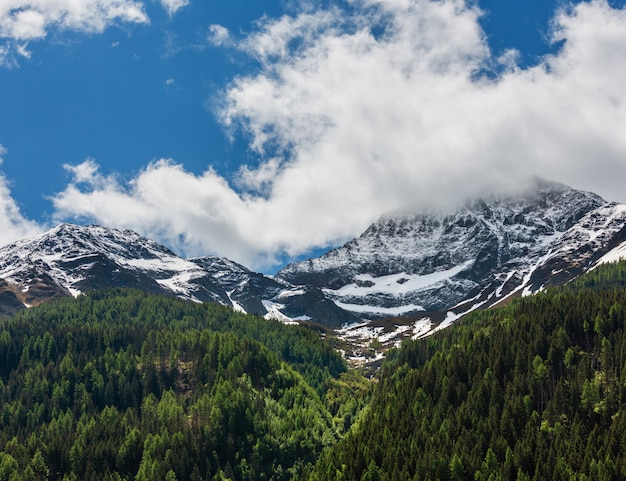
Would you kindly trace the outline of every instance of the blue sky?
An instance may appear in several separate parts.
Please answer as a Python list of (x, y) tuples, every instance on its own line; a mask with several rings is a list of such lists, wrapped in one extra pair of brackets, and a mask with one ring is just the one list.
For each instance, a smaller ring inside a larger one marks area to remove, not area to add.
[(493, 188), (512, 189), (527, 175), (538, 175), (599, 193), (608, 200), (626, 202), (626, 94), (622, 87), (626, 72), (626, 13), (623, 0), (569, 3), (533, 0), (481, 0), (469, 4), (459, 0), (371, 0), (360, 2), (145, 0), (0, 1), (0, 244), (44, 230), (59, 221), (90, 222), (135, 230), (163, 242), (185, 256), (218, 254), (270, 273), (287, 260), (336, 245), (356, 235), (385, 211), (447, 205)]

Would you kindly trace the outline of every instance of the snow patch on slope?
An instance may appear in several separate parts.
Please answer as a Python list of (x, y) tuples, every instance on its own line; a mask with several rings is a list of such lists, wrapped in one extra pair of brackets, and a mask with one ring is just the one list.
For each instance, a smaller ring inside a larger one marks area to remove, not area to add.
[(277, 320), (285, 324), (298, 324), (298, 322), (290, 318), (280, 311), (286, 307), (282, 304), (277, 303), (267, 300), (262, 300), (263, 304), (268, 313), (263, 317), (266, 319), (272, 319)]
[(617, 262), (621, 260), (626, 260), (626, 242), (625, 242), (610, 251), (597, 261), (596, 265), (594, 267), (602, 264), (609, 263)]
[(338, 298), (350, 296), (365, 296), (373, 294), (388, 294), (398, 296), (403, 295), (409, 292), (418, 291), (449, 279), (466, 269), (472, 264), (471, 260), (453, 268), (422, 275), (412, 274), (408, 274), (404, 272), (383, 276), (375, 277), (369, 274), (362, 274), (355, 276), (355, 282), (344, 286), (337, 290), (325, 289), (326, 294), (332, 294), (333, 298)]
[(390, 316), (388, 317), (406, 315), (410, 313), (424, 311), (424, 307), (411, 304), (400, 306), (387, 308), (375, 305), (344, 303), (334, 299), (335, 304), (342, 309), (352, 312), (362, 314), (368, 314), (379, 317), (382, 316)]

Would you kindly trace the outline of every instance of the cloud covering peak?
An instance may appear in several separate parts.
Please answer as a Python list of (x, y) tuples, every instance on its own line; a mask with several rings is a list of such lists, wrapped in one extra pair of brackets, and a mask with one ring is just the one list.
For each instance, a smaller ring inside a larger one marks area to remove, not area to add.
[(626, 164), (626, 95), (626, 12), (600, 0), (582, 3), (555, 13), (552, 40), (560, 47), (526, 69), (515, 64), (515, 51), (497, 59), (492, 56), (479, 22), (481, 11), (461, 0), (369, 0), (340, 9), (336, 7), (259, 20), (257, 29), (242, 38), (215, 24), (209, 29), (215, 45), (244, 51), (259, 64), (254, 73), (236, 77), (225, 90), (216, 114), (232, 136), (244, 136), (260, 162), (245, 166), (229, 179), (211, 168), (198, 175), (172, 160), (155, 161), (127, 182), (100, 173), (94, 160), (69, 168), (74, 180), (53, 198), (57, 219), (87, 219), (112, 226), (131, 228), (160, 239), (188, 255), (221, 254), (254, 268), (267, 269), (285, 255), (295, 256), (317, 247), (332, 245), (358, 234), (385, 210), (455, 203), (494, 187), (504, 189), (525, 176), (540, 175), (622, 201)]

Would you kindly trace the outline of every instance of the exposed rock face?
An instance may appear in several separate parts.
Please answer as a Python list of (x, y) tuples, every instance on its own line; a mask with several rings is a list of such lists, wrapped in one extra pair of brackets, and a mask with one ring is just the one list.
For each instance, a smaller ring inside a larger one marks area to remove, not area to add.
[(286, 321), (312, 321), (331, 327), (339, 327), (344, 324), (357, 321), (355, 316), (341, 309), (323, 293), (321, 289), (311, 286), (294, 286), (285, 281), (253, 272), (241, 265), (224, 258), (212, 257), (205, 257), (190, 260), (203, 268), (225, 289), (233, 307), (248, 313), (272, 317)]
[(368, 228), (361, 236), (318, 258), (289, 265), (278, 273), (278, 277), (296, 285), (304, 284), (319, 287), (341, 307), (364, 319), (377, 319), (394, 316), (447, 311), (449, 320), (473, 309), (492, 305), (511, 295), (533, 292), (543, 287), (564, 283), (587, 269), (625, 235), (626, 213), (624, 206), (606, 202), (595, 194), (575, 190), (561, 184), (537, 180), (532, 189), (511, 196), (487, 198), (470, 203), (450, 213), (432, 212), (413, 215), (389, 214), (382, 217)]
[[(279, 318), (286, 321), (307, 319), (333, 327), (355, 320), (352, 315), (340, 309), (317, 288), (304, 289), (255, 273), (231, 261), (214, 257), (190, 260), (182, 259), (165, 247), (132, 231), (123, 231), (97, 226), (81, 226), (62, 224), (39, 236), (14, 243), (0, 249), (0, 313), (8, 314), (55, 298), (79, 294), (89, 290), (114, 287), (131, 287), (154, 293), (179, 297), (197, 302), (217, 302), (249, 313)], [(308, 299), (316, 296), (316, 303), (300, 299)], [(311, 309), (305, 310), (302, 305), (310, 305)]]
[(549, 286), (563, 284), (603, 261), (626, 256), (626, 205), (605, 202), (600, 196), (539, 179), (531, 189), (506, 196), (494, 196), (475, 201), (453, 211), (384, 215), (359, 237), (322, 256), (285, 267), (275, 278), (256, 273), (228, 259), (213, 257), (182, 259), (160, 244), (134, 233), (97, 226), (61, 225), (37, 237), (16, 242), (0, 249), (0, 316), (59, 297), (77, 295), (88, 290), (111, 287), (132, 287), (155, 293), (176, 296), (195, 302), (218, 302), (238, 310), (291, 322), (310, 321), (336, 328), (361, 322), (358, 328), (395, 342), (389, 325), (404, 336), (419, 337), (446, 326), (469, 311), (494, 305), (513, 296), (528, 294)]

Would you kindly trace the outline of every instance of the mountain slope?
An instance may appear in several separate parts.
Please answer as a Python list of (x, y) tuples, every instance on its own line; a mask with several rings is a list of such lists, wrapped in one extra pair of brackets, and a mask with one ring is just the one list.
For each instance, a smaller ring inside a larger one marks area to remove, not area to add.
[(354, 316), (338, 307), (318, 288), (311, 286), (295, 286), (283, 280), (270, 277), (254, 272), (239, 264), (224, 258), (212, 257), (190, 259), (212, 277), (226, 292), (233, 307), (244, 312), (262, 315), (287, 322), (294, 321), (311, 321), (332, 327), (339, 327), (344, 324), (349, 324), (357, 320)]
[(134, 287), (152, 293), (177, 295), (200, 302), (209, 301), (228, 303), (228, 297), (224, 289), (195, 264), (180, 258), (163, 246), (131, 231), (122, 231), (96, 226), (79, 226), (68, 224), (62, 224), (39, 236), (20, 241), (0, 249), (0, 277), (11, 286), (14, 293), (27, 306), (38, 304), (52, 298), (74, 296), (88, 290), (110, 287)]
[(606, 202), (595, 194), (576, 190), (561, 184), (537, 180), (531, 189), (508, 196), (494, 196), (473, 202), (449, 213), (433, 212), (414, 215), (387, 214), (373, 224), (358, 238), (318, 258), (289, 265), (278, 273), (278, 277), (294, 284), (304, 284), (319, 287), (341, 307), (366, 320), (374, 320), (394, 316), (412, 316), (422, 323), (417, 331), (423, 334), (439, 323), (443, 328), (461, 315), (477, 308), (485, 308), (513, 295), (535, 292), (545, 286), (562, 284), (582, 273), (620, 241), (626, 239), (626, 206)]
[(114, 289), (59, 300), (18, 313), (13, 319), (0, 319), (0, 480), (147, 480), (253, 479), (283, 481), (300, 478), (324, 447), (334, 443), (341, 432), (326, 393), (346, 385), (339, 380), (347, 369), (341, 356), (321, 337), (319, 331), (248, 316), (216, 304), (198, 304), (129, 289)]
[(133, 232), (98, 227), (63, 224), (39, 236), (0, 248), (0, 314), (6, 314), (59, 297), (75, 296), (95, 288), (129, 287), (197, 302), (217, 302), (241, 311), (291, 322), (309, 321), (340, 329), (341, 336), (365, 347), (376, 337), (386, 346), (396, 344), (406, 337), (420, 337), (443, 328), (473, 310), (482, 309), (571, 280), (602, 262), (618, 258), (626, 251), (626, 206), (607, 202), (595, 194), (579, 191), (558, 183), (538, 180), (527, 190), (475, 200), (456, 210), (384, 215), (357, 238), (320, 257), (287, 266), (274, 277), (265, 276), (229, 260), (216, 257), (182, 259), (163, 246)]
[(626, 263), (601, 267), (568, 286), (518, 300), (508, 307), (473, 314), (462, 323), (428, 338), (406, 343), (391, 355), (383, 369), (373, 398), (360, 422), (334, 447), (322, 455), (308, 481), (377, 479), (384, 480), (436, 479), (463, 480), (541, 480), (626, 479), (626, 457), (623, 447), (626, 440), (626, 364), (624, 354), (626, 343)]
[(179, 257), (165, 247), (132, 231), (123, 231), (97, 226), (80, 226), (69, 224), (62, 224), (41, 235), (8, 245), (0, 249), (0, 312), (7, 314), (57, 298), (72, 296), (95, 289), (118, 287), (130, 287), (153, 293), (179, 297), (196, 302), (215, 302), (235, 308), (241, 311), (280, 319), (284, 321), (308, 320), (333, 326), (353, 321), (353, 317), (335, 306), (319, 289), (295, 287), (283, 281), (278, 281), (253, 272), (231, 261), (214, 257), (186, 260)]

